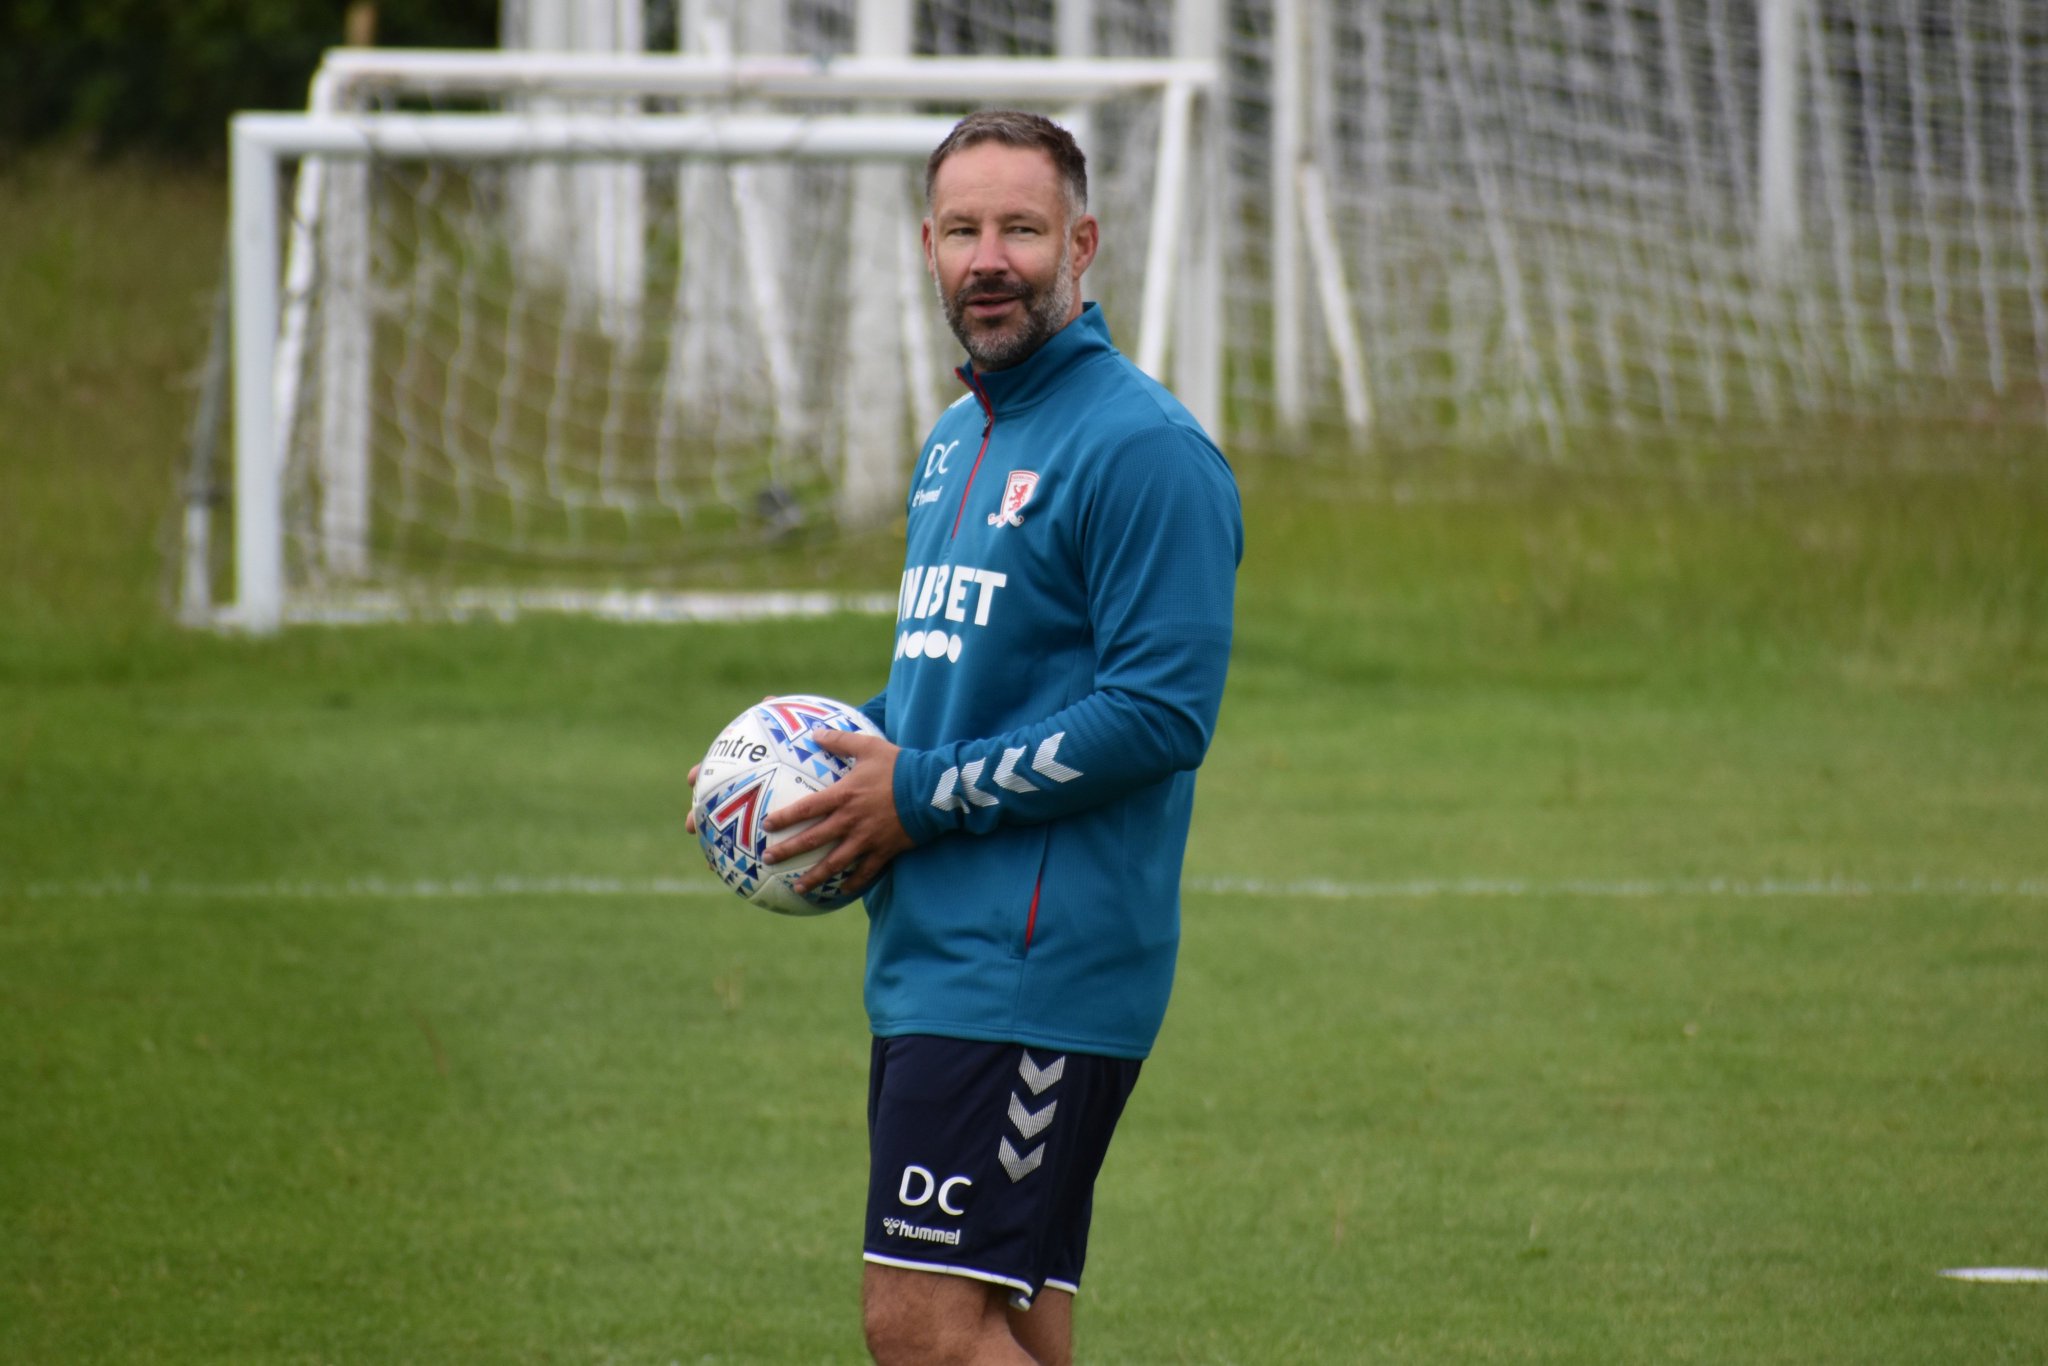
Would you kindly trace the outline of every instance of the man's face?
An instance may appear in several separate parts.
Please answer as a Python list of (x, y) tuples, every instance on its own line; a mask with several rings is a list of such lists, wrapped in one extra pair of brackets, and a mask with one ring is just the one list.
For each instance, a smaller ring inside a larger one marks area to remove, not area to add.
[(985, 141), (953, 153), (941, 164), (933, 183), (931, 213), (922, 226), (927, 262), (952, 330), (979, 370), (1000, 370), (1022, 362), (1082, 311), (1078, 282), (1095, 255), (1098, 230), (1094, 218), (1085, 214), (1070, 222), (1067, 197), (1052, 158), (1038, 150)]

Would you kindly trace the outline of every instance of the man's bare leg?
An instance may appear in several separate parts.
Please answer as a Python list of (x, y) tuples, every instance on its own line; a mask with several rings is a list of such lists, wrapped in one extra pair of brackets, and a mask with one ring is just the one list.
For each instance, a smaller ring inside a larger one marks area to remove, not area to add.
[(971, 1278), (867, 1263), (864, 1269), (862, 1304), (866, 1344), (879, 1366), (1039, 1366), (1013, 1334), (1006, 1307), (1008, 1290)]
[(1010, 1332), (1039, 1366), (1071, 1366), (1073, 1295), (1047, 1286), (1035, 1298), (1028, 1313), (1005, 1305)]

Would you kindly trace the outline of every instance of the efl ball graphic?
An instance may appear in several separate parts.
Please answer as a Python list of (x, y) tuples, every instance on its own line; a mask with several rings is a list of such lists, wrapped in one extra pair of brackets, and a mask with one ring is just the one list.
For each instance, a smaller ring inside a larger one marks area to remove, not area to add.
[(722, 730), (703, 760), (692, 797), (699, 842), (713, 871), (743, 899), (764, 909), (786, 915), (816, 915), (839, 908), (855, 898), (844, 890), (845, 873), (800, 896), (791, 885), (831, 849), (828, 845), (770, 866), (761, 861), (766, 849), (808, 828), (802, 824), (769, 833), (763, 825), (768, 814), (838, 781), (852, 766), (851, 761), (831, 754), (816, 742), (816, 732), (829, 729), (879, 736), (880, 732), (861, 712), (842, 702), (809, 694), (774, 697), (750, 707)]

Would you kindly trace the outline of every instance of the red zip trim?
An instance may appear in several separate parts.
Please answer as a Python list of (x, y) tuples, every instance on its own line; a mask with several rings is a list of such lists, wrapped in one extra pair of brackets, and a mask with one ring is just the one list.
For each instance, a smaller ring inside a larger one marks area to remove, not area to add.
[(975, 395), (984, 411), (985, 420), (981, 443), (963, 491), (950, 539), (956, 538), (974, 478), (990, 441), (994, 419), (993, 408), (984, 391), (970, 372), (963, 370), (959, 372), (963, 381)]
[(1025, 948), (1028, 949), (1032, 943), (1039, 906), (1040, 892), (1042, 888), (1042, 875), (1035, 883), (1027, 923), (1025, 941)]

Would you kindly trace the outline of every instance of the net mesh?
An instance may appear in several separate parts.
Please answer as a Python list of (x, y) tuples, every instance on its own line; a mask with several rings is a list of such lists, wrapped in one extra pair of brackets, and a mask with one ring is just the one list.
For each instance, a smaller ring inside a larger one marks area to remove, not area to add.
[[(362, 350), (368, 379), (369, 529), (373, 562), (470, 574), (535, 567), (687, 573), (726, 553), (743, 526), (764, 541), (792, 535), (830, 506), (829, 387), (814, 383), (843, 339), (843, 302), (826, 284), (835, 271), (824, 252), (778, 253), (788, 324), (775, 339), (797, 376), (796, 411), (778, 410), (765, 337), (753, 320), (738, 262), (685, 272), (677, 209), (689, 172), (661, 166), (370, 162), (361, 175), (368, 203), (362, 271), (325, 281), (316, 335), (323, 347)], [(322, 514), (320, 452), (332, 418), (315, 402), (296, 423), (292, 531), (302, 577), (317, 580), (329, 559), (321, 540), (336, 529)], [(565, 214), (541, 232), (519, 208), (529, 202), (582, 203), (630, 189), (645, 224), (642, 258), (630, 275), (606, 268), (615, 245), (598, 214)], [(847, 168), (776, 168), (819, 222), (842, 221), (851, 177)], [(737, 239), (732, 197), (711, 192), (695, 207), (696, 220), (723, 242)], [(313, 351), (306, 362), (317, 374), (334, 358)], [(367, 329), (348, 330), (367, 305)]]

